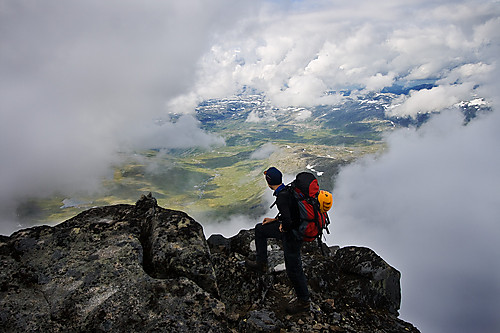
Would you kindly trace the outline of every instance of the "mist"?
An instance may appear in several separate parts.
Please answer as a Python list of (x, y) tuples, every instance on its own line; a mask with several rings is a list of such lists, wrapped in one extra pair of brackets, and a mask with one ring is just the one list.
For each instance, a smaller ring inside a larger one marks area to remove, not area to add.
[(500, 208), (500, 177), (497, 168), (500, 162), (498, 127), (500, 123), (498, 112), (487, 114), (466, 126), (462, 126), (463, 118), (459, 112), (449, 111), (435, 117), (420, 129), (400, 130), (387, 137), (388, 150), (379, 156), (366, 158), (342, 170), (336, 180), (333, 232), (330, 242), (346, 245), (369, 246), (402, 272), (402, 317), (416, 325), (423, 332), (496, 332), (500, 327), (500, 323), (496, 311), (500, 305), (500, 272), (498, 244)]
[[(231, 237), (237, 234), (242, 230), (248, 230), (254, 228), (257, 223), (261, 223), (265, 217), (276, 217), (278, 213), (276, 205), (258, 218), (244, 215), (234, 215), (226, 219), (219, 219), (215, 220), (212, 218), (208, 218), (204, 216), (196, 216), (196, 220), (203, 224), (204, 233), (207, 238), (214, 234), (220, 234), (227, 238)], [(269, 207), (274, 203), (276, 199), (273, 194), (275, 192), (269, 188), (263, 174), (261, 176), (263, 193), (261, 202), (265, 207)], [(288, 184), (294, 180), (295, 175), (284, 173), (283, 176), (283, 183)], [(255, 152), (259, 154), (260, 151), (269, 149), (270, 145), (257, 149)]]
[(1, 0), (0, 5), (0, 202), (1, 234), (8, 234), (21, 226), (16, 220), (15, 206), (22, 200), (59, 194), (92, 193), (99, 191), (102, 180), (112, 172), (112, 167), (120, 163), (119, 153), (148, 148), (207, 147), (224, 144), (222, 139), (201, 130), (192, 115), (183, 116), (175, 121), (170, 120), (168, 113), (193, 114), (192, 105), (172, 103), (176, 98), (189, 90), (194, 83), (198, 59), (209, 50), (216, 32), (228, 30), (243, 15), (251, 14), (258, 2), (236, 4), (232, 1), (220, 0), (208, 3), (201, 1), (92, 1), (19, 1)]

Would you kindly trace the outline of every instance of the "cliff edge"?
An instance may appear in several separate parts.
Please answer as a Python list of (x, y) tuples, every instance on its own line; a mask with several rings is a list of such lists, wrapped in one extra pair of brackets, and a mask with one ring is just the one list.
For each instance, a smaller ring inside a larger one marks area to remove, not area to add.
[(279, 243), (270, 241), (270, 259), (273, 267), (269, 274), (262, 275), (246, 270), (243, 259), (252, 255), (253, 230), (244, 230), (229, 239), (215, 234), (206, 241), (202, 226), (184, 213), (159, 207), (153, 196), (143, 196), (135, 205), (116, 205), (90, 209), (54, 227), (42, 226), (18, 231), (9, 237), (0, 236), (0, 326), (4, 332), (40, 331), (45, 332), (122, 332), (126, 331), (161, 332), (420, 332), (412, 325), (397, 318), (400, 302), (400, 273), (369, 249), (360, 247), (332, 248), (324, 247), (324, 255), (315, 244), (306, 244), (303, 251), (304, 266), (311, 292), (312, 302), (311, 312), (290, 316), (283, 310), (293, 293), (285, 272)]

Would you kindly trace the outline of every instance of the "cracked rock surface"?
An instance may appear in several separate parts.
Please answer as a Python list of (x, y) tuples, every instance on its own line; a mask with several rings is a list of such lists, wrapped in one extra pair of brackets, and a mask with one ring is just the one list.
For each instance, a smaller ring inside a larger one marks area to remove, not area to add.
[(145, 331), (208, 332), (215, 326), (222, 332), (226, 329), (219, 317), (225, 312), (225, 305), (216, 298), (218, 291), (208, 248), (200, 225), (182, 212), (168, 210), (158, 207), (153, 197), (144, 197), (135, 205), (119, 205), (92, 209), (54, 227), (36, 227), (16, 232), (10, 237), (1, 237), (0, 242), (1, 267), (0, 272), (0, 325), (5, 332), (112, 331), (116, 332), (135, 331)]

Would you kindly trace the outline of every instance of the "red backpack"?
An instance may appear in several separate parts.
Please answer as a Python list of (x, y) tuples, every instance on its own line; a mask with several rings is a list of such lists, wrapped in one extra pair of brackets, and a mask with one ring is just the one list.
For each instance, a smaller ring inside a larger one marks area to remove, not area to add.
[(330, 222), (327, 212), (321, 212), (320, 208), (320, 204), (318, 200), (318, 195), (320, 191), (317, 179), (312, 173), (306, 172), (300, 172), (296, 177), (294, 181), (289, 185), (292, 191), (294, 197), (297, 201), (299, 208), (301, 222), (298, 231), (299, 235), (302, 236), (303, 240), (308, 242), (313, 241), (317, 238), (320, 243), (324, 228), (329, 234), (328, 226)]

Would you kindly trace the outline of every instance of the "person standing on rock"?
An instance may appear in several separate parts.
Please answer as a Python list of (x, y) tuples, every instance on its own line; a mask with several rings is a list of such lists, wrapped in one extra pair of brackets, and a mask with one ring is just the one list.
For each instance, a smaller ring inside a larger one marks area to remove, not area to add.
[(295, 290), (297, 298), (288, 305), (286, 309), (288, 313), (293, 314), (310, 310), (310, 299), (306, 276), (303, 271), (301, 256), (301, 251), (302, 239), (299, 239), (292, 230), (297, 229), (300, 224), (300, 216), (298, 204), (289, 191), (285, 190), (286, 186), (282, 183), (282, 174), (276, 167), (271, 167), (264, 172), (265, 178), (270, 189), (274, 191), (273, 195), (276, 196), (276, 203), (279, 213), (276, 218), (264, 218), (263, 222), (255, 225), (256, 261), (246, 259), (246, 266), (251, 269), (260, 273), (267, 273), (267, 239), (272, 238), (282, 240), (286, 270), (288, 276)]

